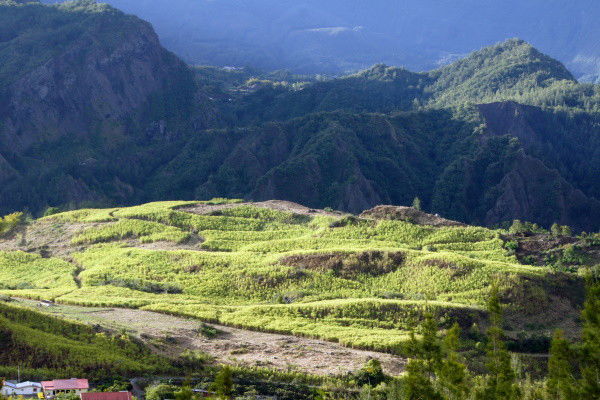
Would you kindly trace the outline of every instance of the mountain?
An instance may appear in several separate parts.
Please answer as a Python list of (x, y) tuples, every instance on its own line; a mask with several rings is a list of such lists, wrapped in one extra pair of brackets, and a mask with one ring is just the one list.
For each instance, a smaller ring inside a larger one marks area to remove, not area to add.
[(396, 1), (332, 0), (325, 2), (313, 0), (292, 1), (288, 0), (108, 0), (110, 4), (149, 21), (155, 26), (164, 45), (190, 63), (226, 66), (249, 66), (266, 70), (287, 69), (297, 72), (341, 74), (362, 69), (377, 63), (400, 65), (419, 71), (432, 69), (463, 57), (475, 50), (512, 37), (521, 37), (551, 56), (564, 62), (580, 78), (591, 81), (597, 78), (600, 67), (600, 31), (596, 22), (600, 16), (600, 11), (595, 0), (575, 0), (568, 3), (559, 0), (493, 1), (459, 0), (455, 1), (417, 0)]
[[(536, 221), (549, 227), (555, 220), (585, 230), (595, 230), (599, 227), (600, 194), (595, 177), (599, 170), (598, 117), (596, 113), (562, 111), (567, 98), (572, 109), (598, 110), (597, 88), (580, 86), (562, 64), (542, 54), (522, 40), (511, 40), (478, 52), (452, 65), (427, 73), (415, 73), (402, 69), (380, 65), (348, 77), (310, 84), (297, 90), (267, 84), (238, 98), (233, 104), (227, 99), (223, 111), (231, 113), (234, 126), (257, 124), (253, 127), (220, 130), (193, 137), (172, 161), (159, 169), (146, 192), (159, 194), (145, 199), (160, 199), (172, 193), (181, 198), (207, 198), (223, 195), (261, 200), (283, 198), (317, 207), (332, 207), (357, 212), (379, 203), (407, 204), (419, 196), (427, 209), (454, 219), (489, 225), (517, 218)], [(507, 100), (517, 97), (526, 102), (545, 105), (550, 98), (556, 108), (525, 106)], [(455, 108), (463, 104), (475, 104), (488, 101), (485, 105)]]
[(483, 49), (445, 67), (418, 73), (381, 64), (354, 74), (330, 80), (283, 73), (264, 74), (247, 69), (209, 67), (191, 68), (163, 49), (149, 24), (105, 5), (86, 0), (56, 5), (4, 2), (1, 6), (2, 111), (0, 130), (0, 211), (4, 213), (26, 209), (39, 214), (46, 206), (119, 205), (172, 198), (191, 199), (227, 196), (259, 200), (280, 198), (304, 203), (312, 207), (332, 207), (357, 213), (381, 203), (409, 204), (419, 196), (425, 209), (462, 222), (493, 225), (516, 219), (530, 220), (548, 227), (556, 221), (579, 230), (596, 231), (600, 223), (600, 190), (596, 177), (600, 169), (600, 143), (598, 137), (600, 90), (596, 85), (578, 83), (564, 65), (516, 38)]
[(0, 3), (0, 158), (0, 202), (19, 208), (38, 209), (50, 203), (67, 203), (71, 201), (107, 201), (106, 193), (111, 193), (111, 198), (124, 200), (135, 191), (134, 184), (160, 158), (152, 147), (164, 153), (163, 146), (176, 138), (176, 132), (168, 132), (155, 121), (168, 118), (169, 113), (185, 111), (193, 95), (193, 83), (189, 70), (180, 60), (162, 48), (151, 26), (135, 17), (126, 15), (108, 6), (90, 1), (73, 2), (52, 6), (31, 2), (21, 4), (9, 1)]

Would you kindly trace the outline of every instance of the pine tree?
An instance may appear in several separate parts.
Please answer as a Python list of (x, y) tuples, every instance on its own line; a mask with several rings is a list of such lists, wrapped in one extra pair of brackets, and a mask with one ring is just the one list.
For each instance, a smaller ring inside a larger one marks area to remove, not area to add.
[(586, 300), (583, 312), (584, 325), (583, 332), (583, 338), (581, 372), (582, 377), (581, 381), (582, 399), (600, 399), (600, 283), (591, 281), (588, 285)]
[(233, 381), (232, 374), (231, 370), (229, 366), (224, 366), (217, 374), (213, 383), (213, 387), (216, 393), (219, 398), (225, 398), (230, 399), (233, 393)]
[(412, 207), (417, 210), (421, 210), (422, 208), (421, 201), (419, 197), (415, 197), (412, 204)]
[(421, 326), (421, 338), (417, 339), (412, 331), (411, 333), (410, 346), (412, 354), (419, 359), (411, 359), (407, 365), (406, 383), (406, 400), (432, 400), (443, 399), (440, 393), (434, 387), (435, 373), (439, 368), (442, 358), (442, 351), (441, 342), (438, 336), (438, 326), (435, 319), (431, 313), (426, 313), (424, 322)]
[(548, 364), (547, 393), (549, 400), (577, 400), (576, 382), (572, 372), (571, 359), (571, 350), (568, 341), (566, 340), (562, 331), (557, 330), (553, 337), (550, 352), (550, 356)]
[(425, 363), (428, 375), (432, 378), (441, 365), (442, 357), (442, 344), (438, 334), (439, 327), (434, 317), (431, 313), (426, 313), (424, 321), (422, 325), (422, 337), (420, 343), (420, 354)]
[(469, 374), (466, 365), (460, 361), (460, 358), (458, 353), (460, 337), (460, 327), (455, 323), (453, 327), (448, 331), (444, 340), (444, 350), (445, 356), (437, 373), (439, 386), (441, 387), (441, 391), (445, 399), (452, 400), (461, 400), (466, 399), (469, 393)]
[(511, 356), (507, 349), (503, 340), (502, 317), (502, 307), (500, 301), (499, 292), (497, 286), (493, 286), (488, 304), (488, 310), (490, 317), (490, 326), (487, 333), (488, 338), (487, 351), (487, 361), (486, 365), (489, 373), (487, 377), (486, 387), (481, 396), (481, 400), (510, 400), (518, 398), (519, 392), (516, 382), (516, 376), (511, 364)]
[(405, 400), (443, 400), (443, 397), (436, 391), (430, 378), (428, 375), (428, 366), (424, 360), (414, 359), (410, 359), (406, 367), (405, 388)]

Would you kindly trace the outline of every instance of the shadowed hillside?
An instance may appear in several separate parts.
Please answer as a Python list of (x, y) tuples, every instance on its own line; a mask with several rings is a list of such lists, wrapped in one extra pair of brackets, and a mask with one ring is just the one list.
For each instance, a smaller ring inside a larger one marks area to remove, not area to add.
[(596, 177), (600, 169), (598, 132), (599, 86), (579, 84), (561, 63), (543, 54), (522, 40), (514, 39), (480, 50), (457, 62), (434, 71), (419, 73), (382, 65), (339, 79), (325, 80), (283, 73), (262, 74), (254, 71), (205, 67), (190, 69), (161, 47), (149, 24), (93, 1), (55, 5), (3, 3), (0, 18), (4, 19), (0, 56), (5, 60), (0, 75), (2, 110), (0, 130), (0, 199), (4, 213), (27, 209), (37, 214), (48, 206), (112, 205), (177, 198), (189, 200), (222, 196), (260, 200), (279, 198), (300, 202), (312, 207), (332, 207), (357, 213), (381, 203), (408, 205), (418, 196), (426, 210), (461, 222), (494, 225), (517, 219), (530, 220), (548, 227), (555, 222), (571, 225), (577, 230), (596, 231), (600, 223), (599, 190)]

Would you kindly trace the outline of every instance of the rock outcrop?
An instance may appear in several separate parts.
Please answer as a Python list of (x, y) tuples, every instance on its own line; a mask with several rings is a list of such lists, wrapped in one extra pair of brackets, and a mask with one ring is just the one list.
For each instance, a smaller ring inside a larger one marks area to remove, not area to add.
[(119, 201), (130, 201), (134, 188), (157, 163), (164, 160), (152, 147), (159, 147), (164, 155), (176, 134), (167, 122), (171, 108), (182, 108), (187, 97), (193, 96), (193, 83), (191, 73), (186, 65), (162, 47), (151, 25), (135, 17), (126, 15), (106, 5), (82, 0), (58, 5), (0, 3), (0, 22), (6, 26), (11, 35), (1, 38), (0, 61), (0, 150), (0, 211), (23, 209), (38, 210), (49, 204)]

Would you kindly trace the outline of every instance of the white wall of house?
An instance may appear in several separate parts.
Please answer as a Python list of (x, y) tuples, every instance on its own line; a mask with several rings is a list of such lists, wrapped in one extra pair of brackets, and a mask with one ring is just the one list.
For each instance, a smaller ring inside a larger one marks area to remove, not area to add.
[(24, 382), (13, 385), (14, 384), (4, 384), (0, 392), (3, 396), (33, 395), (42, 392), (42, 387), (40, 383), (34, 382)]

